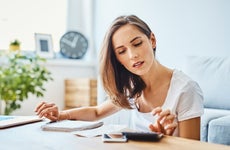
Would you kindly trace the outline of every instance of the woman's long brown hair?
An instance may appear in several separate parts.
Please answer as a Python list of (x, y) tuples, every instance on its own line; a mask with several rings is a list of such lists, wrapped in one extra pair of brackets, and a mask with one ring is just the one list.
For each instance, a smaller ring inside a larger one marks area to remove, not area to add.
[[(112, 38), (113, 34), (121, 27), (127, 24), (130, 24), (136, 26), (138, 30), (145, 34), (149, 39), (150, 37), (152, 32), (151, 31), (147, 24), (136, 16), (134, 15), (131, 15), (127, 16), (121, 16), (115, 19), (110, 28), (105, 35), (100, 55), (100, 73), (103, 86), (105, 91), (109, 96), (112, 101), (117, 105), (123, 108), (131, 109), (133, 108), (133, 104), (128, 100), (131, 98), (136, 98), (140, 96), (142, 91), (146, 86), (143, 80), (138, 76), (134, 74), (129, 71), (122, 65), (120, 63), (117, 59), (115, 55), (113, 47)], [(155, 54), (155, 50), (154, 48), (154, 52)]]

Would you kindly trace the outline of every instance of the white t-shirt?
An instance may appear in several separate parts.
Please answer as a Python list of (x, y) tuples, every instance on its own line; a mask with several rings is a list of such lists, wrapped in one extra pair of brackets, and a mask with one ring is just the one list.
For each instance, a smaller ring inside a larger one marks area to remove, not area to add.
[[(177, 70), (174, 70), (170, 84), (170, 85), (164, 104), (161, 106), (163, 110), (168, 109), (170, 109), (171, 113), (176, 115), (176, 117), (175, 121), (181, 121), (201, 116), (203, 113), (203, 95), (201, 90), (198, 84), (182, 72)], [(142, 113), (137, 110), (139, 109), (134, 109), (132, 113), (132, 128), (138, 131), (149, 131), (148, 125), (155, 123), (156, 117), (151, 114), (151, 112), (147, 113)], [(178, 128), (176, 128), (173, 134), (173, 136), (178, 136)]]

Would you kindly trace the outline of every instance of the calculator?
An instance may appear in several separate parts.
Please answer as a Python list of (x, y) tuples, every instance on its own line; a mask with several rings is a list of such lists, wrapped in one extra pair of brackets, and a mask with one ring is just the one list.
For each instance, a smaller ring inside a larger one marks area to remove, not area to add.
[(163, 136), (163, 134), (154, 132), (122, 132), (123, 135), (129, 140), (145, 141), (159, 141)]

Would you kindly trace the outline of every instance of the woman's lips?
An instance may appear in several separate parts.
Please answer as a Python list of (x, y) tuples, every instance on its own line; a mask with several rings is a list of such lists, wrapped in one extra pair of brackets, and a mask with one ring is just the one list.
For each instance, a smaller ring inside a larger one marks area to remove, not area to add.
[(140, 61), (135, 63), (134, 62), (133, 67), (137, 68), (141, 66), (144, 62), (145, 61)]

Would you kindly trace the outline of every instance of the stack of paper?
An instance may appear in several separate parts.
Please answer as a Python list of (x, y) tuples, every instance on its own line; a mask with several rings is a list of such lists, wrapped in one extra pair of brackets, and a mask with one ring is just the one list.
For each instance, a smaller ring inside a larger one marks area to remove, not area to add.
[(41, 128), (46, 131), (58, 131), (67, 132), (80, 131), (84, 130), (97, 128), (103, 125), (103, 122), (99, 122), (83, 121), (78, 121), (66, 120), (62, 120), (64, 121), (60, 121), (49, 123), (48, 123), (42, 126)]

